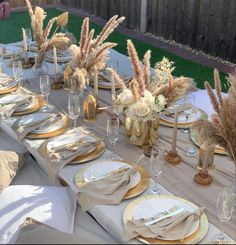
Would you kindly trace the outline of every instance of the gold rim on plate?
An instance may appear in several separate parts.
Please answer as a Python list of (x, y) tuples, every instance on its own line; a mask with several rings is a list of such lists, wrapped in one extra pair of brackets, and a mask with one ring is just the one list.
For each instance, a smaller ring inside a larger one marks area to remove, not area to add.
[(29, 108), (25, 110), (21, 111), (15, 111), (13, 114), (13, 116), (19, 116), (29, 114), (37, 111), (41, 109), (45, 103), (45, 101), (41, 95), (35, 95), (33, 96), (37, 99), (36, 103), (35, 103)]
[[(182, 241), (174, 240), (176, 241), (163, 240), (147, 238), (139, 236), (136, 239), (146, 244), (196, 244), (200, 242), (206, 235), (208, 231), (209, 225), (208, 219), (205, 213), (203, 213), (200, 219), (200, 224), (198, 230), (191, 235), (191, 236), (187, 237)], [(123, 215), (123, 223), (126, 224), (128, 220), (131, 220), (133, 215), (133, 211), (136, 206), (146, 200), (157, 198), (170, 198), (184, 202), (192, 206), (192, 207), (197, 209), (198, 207), (194, 204), (184, 199), (176, 197), (172, 195), (159, 195), (161, 196), (155, 195), (150, 195), (148, 196), (144, 196), (137, 199), (132, 202), (126, 207), (124, 212)]]
[[(197, 133), (194, 129), (191, 129), (190, 132), (190, 137), (193, 143), (199, 147), (200, 147), (200, 144)], [(226, 155), (228, 154), (223, 147), (217, 146), (215, 146), (215, 153), (217, 154)]]
[[(91, 152), (82, 156), (75, 157), (68, 165), (75, 165), (84, 163), (89, 161), (94, 160), (100, 156), (105, 152), (105, 144), (103, 141), (98, 144), (97, 145), (94, 151)], [(40, 145), (39, 150), (40, 155), (44, 157), (48, 157), (48, 153), (47, 146), (49, 142), (52, 138), (45, 141), (45, 142)]]
[[(123, 199), (125, 200), (131, 198), (135, 197), (139, 195), (145, 191), (149, 186), (149, 176), (146, 170), (139, 166), (135, 164), (128, 162), (119, 160), (115, 160), (116, 162), (120, 162), (128, 164), (134, 168), (140, 173), (140, 177), (141, 177), (139, 182), (136, 186), (129, 190)], [(75, 176), (75, 182), (78, 187), (80, 187), (85, 184), (84, 177), (84, 172), (91, 166), (99, 162), (100, 161), (96, 161), (96, 162), (90, 164), (84, 168), (78, 171)], [(110, 160), (100, 160), (103, 162), (107, 162), (108, 163), (112, 161)]]
[[(174, 122), (169, 122), (161, 118), (160, 119), (160, 123), (161, 125), (169, 127), (173, 127), (174, 126)], [(189, 122), (191, 123), (178, 123), (177, 127), (180, 128), (191, 128), (191, 127), (194, 122)], [(198, 119), (208, 119), (208, 117), (207, 113), (203, 111), (204, 110), (198, 108), (198, 110), (200, 113), (200, 118)]]
[(63, 125), (64, 123), (63, 127), (58, 129), (54, 131), (48, 132), (37, 134), (33, 133), (29, 133), (26, 137), (26, 138), (31, 139), (42, 139), (54, 137), (58, 136), (62, 134), (67, 131), (70, 127), (71, 125), (70, 121), (66, 115), (62, 114), (61, 113), (62, 117), (62, 118), (64, 122)]
[(6, 94), (17, 91), (18, 87), (18, 85), (15, 85), (15, 86), (8, 88), (4, 89), (0, 89), (0, 95)]

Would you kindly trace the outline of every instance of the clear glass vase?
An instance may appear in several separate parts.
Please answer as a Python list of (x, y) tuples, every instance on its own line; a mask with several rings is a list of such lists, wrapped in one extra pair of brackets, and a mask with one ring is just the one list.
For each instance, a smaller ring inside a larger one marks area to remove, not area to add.
[(35, 56), (35, 63), (33, 67), (33, 69), (34, 73), (38, 76), (45, 75), (47, 75), (49, 71), (49, 68), (45, 60), (45, 53), (37, 53), (39, 54)]

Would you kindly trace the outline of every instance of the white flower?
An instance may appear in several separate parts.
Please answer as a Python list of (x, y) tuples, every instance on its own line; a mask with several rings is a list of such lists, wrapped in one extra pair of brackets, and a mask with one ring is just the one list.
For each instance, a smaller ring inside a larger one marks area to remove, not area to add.
[(139, 101), (135, 103), (129, 107), (128, 111), (130, 115), (137, 117), (144, 117), (148, 115), (150, 111), (150, 109), (148, 105), (148, 104), (145, 103), (141, 101)]
[(132, 93), (129, 89), (124, 89), (121, 93), (121, 94), (117, 96), (117, 98), (120, 102), (121, 104), (125, 105), (129, 105), (135, 102), (135, 100)]
[(159, 96), (155, 98), (153, 109), (155, 112), (161, 112), (165, 107), (166, 103), (166, 99), (163, 95), (159, 95)]

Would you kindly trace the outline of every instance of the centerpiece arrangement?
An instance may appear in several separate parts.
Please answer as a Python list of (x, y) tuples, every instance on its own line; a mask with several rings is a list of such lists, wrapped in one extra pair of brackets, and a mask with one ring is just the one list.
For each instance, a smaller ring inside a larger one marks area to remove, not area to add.
[(171, 63), (166, 57), (160, 62), (156, 64), (155, 75), (153, 79), (151, 77), (151, 71), (150, 64), (151, 52), (149, 49), (144, 56), (143, 63), (141, 63), (134, 45), (131, 40), (128, 40), (127, 45), (128, 52), (134, 72), (134, 77), (127, 88), (124, 81), (120, 77), (113, 69), (110, 69), (112, 75), (114, 79), (119, 85), (122, 91), (118, 96), (114, 96), (113, 105), (113, 110), (118, 114), (124, 113), (125, 117), (125, 128), (128, 140), (131, 143), (139, 146), (148, 145), (154, 145), (156, 140), (158, 139), (159, 113), (164, 110), (173, 103), (190, 90), (194, 89), (195, 87), (193, 80), (185, 77), (174, 79), (171, 73), (174, 69), (172, 61)]
[[(98, 72), (104, 69), (107, 61), (107, 54), (109, 49), (114, 47), (117, 45), (116, 43), (106, 42), (105, 41), (118, 25), (124, 21), (125, 17), (118, 18), (118, 16), (116, 15), (109, 20), (100, 33), (95, 39), (94, 36), (94, 29), (90, 30), (89, 27), (89, 18), (85, 18), (82, 25), (79, 46), (75, 45), (71, 45), (70, 50), (72, 54), (72, 60), (65, 70), (64, 73), (64, 79), (68, 84), (70, 79), (74, 80), (78, 90), (82, 90), (89, 82), (90, 79), (96, 79)], [(95, 95), (97, 96), (98, 90), (97, 92), (98, 87), (96, 85), (98, 81), (94, 81), (95, 85)]]
[(221, 91), (221, 84), (218, 71), (216, 69), (214, 72), (214, 82), (216, 93), (216, 95), (209, 82), (205, 82), (205, 86), (208, 92), (212, 105), (214, 109), (215, 113), (212, 117), (211, 121), (205, 120), (200, 120), (194, 123), (193, 128), (197, 130), (198, 136), (201, 144), (213, 145), (211, 144), (217, 145), (223, 147), (236, 165), (236, 110), (236, 71), (228, 76), (228, 80), (230, 87), (227, 96), (223, 98)]
[[(44, 30), (44, 20), (46, 16), (46, 13), (43, 8), (36, 6), (34, 11), (31, 4), (29, 0), (25, 0), (31, 20), (31, 25), (33, 33), (34, 38), (38, 49), (38, 54), (35, 60), (35, 64), (34, 68), (36, 73), (39, 74), (43, 73), (43, 69), (42, 65), (45, 57), (46, 52), (53, 49), (54, 46), (58, 50), (66, 50), (71, 46), (72, 42), (70, 38), (67, 34), (61, 33), (57, 33), (58, 29), (68, 24), (68, 11), (62, 14), (57, 17), (52, 18), (48, 23)], [(50, 38), (49, 38), (52, 28), (56, 23), (56, 27)]]

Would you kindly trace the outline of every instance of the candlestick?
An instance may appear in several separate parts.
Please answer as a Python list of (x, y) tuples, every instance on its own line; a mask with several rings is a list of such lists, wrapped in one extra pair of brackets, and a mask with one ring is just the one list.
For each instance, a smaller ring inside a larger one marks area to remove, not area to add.
[(177, 134), (178, 120), (178, 116), (179, 110), (180, 109), (176, 108), (175, 115), (175, 119), (174, 126), (173, 130), (172, 139), (171, 151), (174, 153), (176, 152), (176, 148)]
[(181, 162), (181, 158), (178, 154), (176, 150), (177, 134), (178, 122), (178, 118), (179, 108), (176, 108), (175, 115), (175, 119), (173, 131), (172, 138), (171, 151), (169, 151), (167, 155), (165, 157), (165, 161), (171, 164), (179, 164)]
[(27, 53), (28, 47), (27, 46), (27, 42), (26, 33), (24, 28), (22, 28), (23, 40), (23, 49), (24, 53)]
[(205, 173), (207, 173), (208, 163), (208, 156), (209, 148), (207, 147), (206, 149), (204, 158), (202, 171)]
[(98, 99), (98, 75), (97, 68), (95, 65), (94, 72), (94, 91), (97, 101)]
[(55, 46), (53, 47), (54, 61), (54, 81), (58, 81), (58, 71), (57, 56), (57, 51)]
[(114, 77), (112, 75), (111, 77), (111, 81), (112, 87), (111, 85), (112, 91), (112, 102), (115, 100), (116, 96), (115, 83)]

